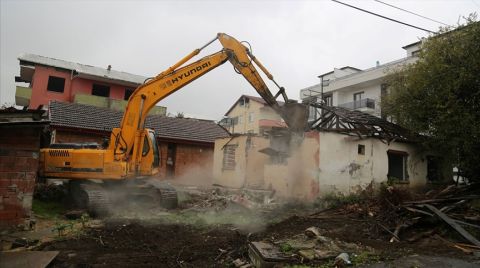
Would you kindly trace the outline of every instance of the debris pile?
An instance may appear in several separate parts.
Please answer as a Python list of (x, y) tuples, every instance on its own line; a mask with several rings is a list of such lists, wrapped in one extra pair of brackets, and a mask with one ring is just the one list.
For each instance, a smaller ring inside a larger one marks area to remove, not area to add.
[[(360, 218), (368, 219), (373, 221), (371, 232), (389, 236), (389, 242), (397, 242), (401, 241), (414, 242), (423, 238), (434, 237), (464, 252), (469, 253), (480, 250), (480, 205), (479, 184), (461, 186), (451, 185), (445, 188), (415, 195), (407, 189), (397, 188), (391, 186), (382, 188), (377, 196), (370, 196), (362, 201), (342, 207), (339, 212)], [(443, 237), (448, 237), (458, 242), (451, 242)]]

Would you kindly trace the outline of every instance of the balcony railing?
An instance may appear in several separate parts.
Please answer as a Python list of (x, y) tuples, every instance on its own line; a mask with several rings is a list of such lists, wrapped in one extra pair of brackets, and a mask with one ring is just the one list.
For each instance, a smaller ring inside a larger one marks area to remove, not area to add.
[(375, 109), (375, 100), (373, 99), (365, 98), (367, 99), (363, 99), (356, 101), (350, 102), (338, 105), (340, 107), (341, 107), (353, 110), (364, 108)]

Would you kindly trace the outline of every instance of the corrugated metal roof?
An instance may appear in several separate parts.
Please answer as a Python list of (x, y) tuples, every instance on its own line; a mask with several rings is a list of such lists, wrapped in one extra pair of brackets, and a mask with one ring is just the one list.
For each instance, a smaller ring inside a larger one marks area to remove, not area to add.
[[(110, 132), (115, 127), (119, 127), (123, 112), (92, 106), (74, 103), (67, 103), (55, 101), (51, 101), (49, 106), (50, 114), (51, 126), (93, 130)], [(199, 142), (213, 143), (216, 138), (228, 137), (229, 135), (227, 131), (212, 121), (184, 118), (173, 118), (155, 115), (147, 116), (146, 127), (155, 130), (157, 137), (165, 139), (172, 139)]]
[(70, 70), (75, 70), (78, 74), (98, 77), (120, 81), (128, 82), (136, 84), (142, 84), (147, 77), (142, 76), (124, 72), (118, 71), (111, 69), (110, 71), (105, 68), (97, 67), (78, 63), (70, 62), (63, 60), (48, 57), (27, 53), (23, 53), (17, 57), (20, 61), (29, 62), (42, 65), (60, 68)]

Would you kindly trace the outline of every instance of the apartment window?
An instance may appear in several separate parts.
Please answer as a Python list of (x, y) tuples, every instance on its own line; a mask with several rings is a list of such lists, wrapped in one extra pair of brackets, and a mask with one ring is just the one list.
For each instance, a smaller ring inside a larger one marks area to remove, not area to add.
[(111, 87), (102, 85), (94, 84), (93, 83), (92, 91), (92, 95), (104, 97), (109, 97), (110, 88)]
[(360, 92), (356, 93), (353, 95), (354, 101), (355, 102), (359, 101), (364, 98), (364, 92)]
[(124, 96), (124, 100), (128, 100), (133, 93), (134, 91), (134, 89), (130, 88), (126, 88), (125, 91)]
[(364, 97), (364, 92), (359, 92), (354, 94), (353, 95), (354, 105), (354, 109), (362, 107), (361, 106), (361, 101)]
[(254, 112), (250, 112), (249, 115), (248, 119), (249, 123), (253, 123), (254, 121)]
[(222, 166), (223, 170), (234, 170), (235, 168), (236, 163), (235, 160), (235, 154), (237, 146), (238, 145), (225, 145), (223, 149), (223, 159)]
[(239, 116), (238, 119), (238, 124), (243, 124), (243, 116)]
[(328, 95), (324, 95), (323, 98), (324, 104), (327, 106), (333, 106), (333, 98), (332, 94), (326, 94)]
[(358, 145), (358, 154), (361, 155), (365, 155), (365, 145), (359, 144)]
[(65, 82), (65, 78), (57, 77), (53, 76), (49, 76), (47, 88), (48, 91), (58, 92), (63, 93), (64, 91)]
[(387, 150), (388, 160), (388, 178), (392, 180), (407, 181), (408, 181), (407, 164), (408, 159), (408, 155), (406, 152), (390, 150), (388, 152)]

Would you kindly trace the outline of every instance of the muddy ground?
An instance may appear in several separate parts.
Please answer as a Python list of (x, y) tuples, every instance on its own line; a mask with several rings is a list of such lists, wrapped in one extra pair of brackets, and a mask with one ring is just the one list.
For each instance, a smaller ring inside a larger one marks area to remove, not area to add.
[[(280, 222), (269, 225), (263, 230), (251, 234), (231, 224), (196, 225), (159, 222), (155, 220), (133, 220), (127, 219), (107, 220), (102, 228), (90, 228), (82, 235), (76, 238), (54, 241), (41, 246), (40, 250), (59, 250), (60, 253), (51, 265), (52, 267), (131, 266), (184, 267), (234, 267), (231, 262), (236, 259), (248, 260), (247, 246), (248, 241), (271, 240), (279, 240), (303, 233), (306, 228), (313, 226), (318, 227), (323, 235), (346, 242), (350, 242), (358, 245), (359, 249), (356, 253), (367, 257), (357, 264), (366, 264), (392, 260), (414, 254), (459, 258), (472, 261), (472, 257), (452, 248), (436, 238), (423, 239), (414, 243), (405, 242), (389, 243), (390, 235), (376, 232), (372, 227), (376, 224), (370, 220), (360, 219), (331, 210), (325, 213), (313, 216), (292, 216)], [(308, 262), (303, 260), (304, 265), (332, 267), (331, 260)]]
[[(42, 244), (32, 250), (50, 251), (55, 250), (60, 252), (50, 267), (129, 267), (133, 266), (160, 267), (235, 267), (234, 262), (249, 264), (248, 244), (255, 241), (265, 241), (274, 244), (290, 257), (290, 263), (280, 267), (291, 267), (296, 264), (305, 267), (334, 267), (335, 257), (340, 252), (348, 252), (353, 266), (378, 265), (374, 267), (395, 267), (412, 259), (412, 267), (433, 267), (420, 263), (417, 259), (432, 263), (448, 263), (444, 258), (454, 258), (453, 263), (460, 261), (457, 265), (433, 266), (438, 267), (478, 267), (480, 263), (478, 252), (455, 248), (453, 242), (466, 242), (452, 228), (433, 217), (424, 218), (411, 227), (402, 230), (399, 235), (401, 242), (391, 242), (392, 232), (399, 222), (407, 222), (418, 216), (401, 208), (402, 201), (416, 199), (408, 192), (391, 190), (374, 195), (367, 192), (358, 196), (337, 197), (314, 204), (282, 203), (271, 202), (268, 196), (247, 195), (217, 191), (179, 191), (180, 207), (175, 210), (166, 210), (129, 201), (129, 206), (123, 206), (113, 209), (108, 217), (101, 220), (88, 219), (81, 224), (77, 218), (75, 228), (69, 233), (55, 236), (51, 241)], [(334, 251), (335, 255), (322, 258), (316, 255), (314, 260), (308, 260), (298, 248), (313, 242), (315, 246), (309, 250)], [(472, 216), (478, 215), (478, 208), (469, 206), (452, 211)], [(304, 236), (306, 228), (317, 227), (321, 238), (309, 239)], [(401, 263), (386, 265), (381, 263), (395, 261)], [(59, 226), (56, 219), (49, 228)], [(477, 237), (479, 232), (471, 232)], [(289, 249), (293, 245), (294, 250)]]

